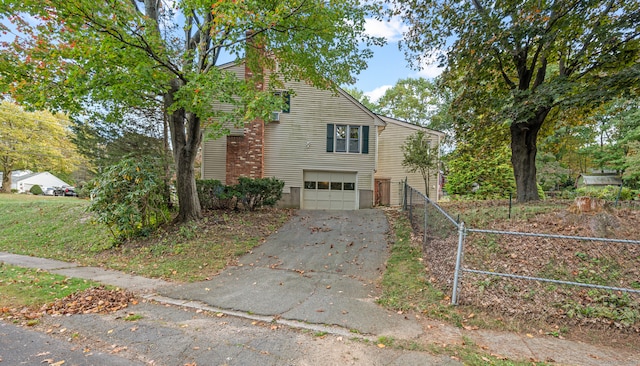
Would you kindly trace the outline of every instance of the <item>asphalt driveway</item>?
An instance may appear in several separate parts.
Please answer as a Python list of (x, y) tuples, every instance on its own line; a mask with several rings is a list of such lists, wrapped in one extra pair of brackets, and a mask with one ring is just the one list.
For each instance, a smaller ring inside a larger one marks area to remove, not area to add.
[(389, 251), (387, 237), (389, 227), (383, 211), (371, 209), (352, 211), (300, 211), (277, 232), (269, 237), (265, 243), (240, 259), (237, 265), (229, 267), (211, 280), (197, 283), (165, 286), (158, 289), (159, 295), (186, 301), (196, 301), (221, 309), (309, 323), (339, 326), (354, 332), (410, 338), (419, 336), (422, 332), (421, 327), (415, 322), (401, 314), (388, 311), (374, 303), (380, 293), (379, 285)]

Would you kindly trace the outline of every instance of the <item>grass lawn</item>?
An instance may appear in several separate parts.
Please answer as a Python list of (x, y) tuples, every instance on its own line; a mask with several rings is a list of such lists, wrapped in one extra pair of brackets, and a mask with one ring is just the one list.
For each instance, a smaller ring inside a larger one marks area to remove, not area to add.
[(253, 212), (221, 212), (205, 213), (205, 219), (200, 222), (179, 226), (167, 225), (149, 237), (117, 244), (106, 227), (92, 222), (92, 215), (86, 212), (88, 201), (70, 197), (54, 197), (10, 194), (0, 194), (0, 251), (67, 261), (89, 266), (99, 266), (142, 276), (177, 281), (191, 281), (202, 280), (213, 275), (240, 256), (259, 244), (272, 232), (278, 229), (289, 217), (291, 211), (266, 209)]
[(0, 292), (3, 294), (0, 297), (0, 309), (17, 308), (37, 306), (47, 303), (66, 296), (78, 291), (81, 291), (94, 286), (99, 286), (98, 283), (82, 279), (72, 278), (68, 278), (64, 276), (48, 273), (40, 270), (23, 268), (0, 263)]
[(91, 223), (90, 215), (85, 212), (88, 202), (77, 198), (6, 194), (0, 194), (0, 251), (77, 262), (85, 264), (96, 264), (92, 257), (96, 254), (112, 246), (111, 236), (106, 228)]

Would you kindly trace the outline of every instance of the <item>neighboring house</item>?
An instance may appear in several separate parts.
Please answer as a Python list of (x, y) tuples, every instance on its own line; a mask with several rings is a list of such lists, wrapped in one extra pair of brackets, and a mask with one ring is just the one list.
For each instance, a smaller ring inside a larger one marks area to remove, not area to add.
[[(265, 124), (259, 120), (246, 124), (244, 129), (230, 128), (231, 134), (214, 140), (204, 140), (202, 147), (202, 179), (218, 179), (225, 184), (234, 184), (240, 176), (255, 178), (264, 177), (275, 177), (285, 182), (281, 206), (308, 209), (355, 209), (372, 207), (377, 196), (379, 203), (395, 205), (399, 203), (398, 183), (406, 177), (415, 188), (423, 190), (424, 184), (419, 173), (408, 174), (402, 166), (403, 155), (400, 148), (406, 137), (421, 127), (376, 115), (340, 88), (335, 95), (332, 91), (318, 89), (303, 82), (288, 82), (285, 87), (295, 91), (295, 95), (287, 96), (288, 110), (273, 113), (273, 120)], [(243, 64), (228, 64), (221, 67), (235, 72), (242, 78), (247, 72)], [(443, 133), (427, 130), (435, 143), (440, 143)], [(381, 202), (379, 198), (388, 198), (388, 202)], [(437, 197), (435, 188), (431, 197)], [(435, 171), (434, 181), (438, 181)]]
[(581, 175), (577, 177), (576, 184), (576, 188), (589, 187), (619, 186), (622, 185), (622, 179), (618, 175), (614, 174), (601, 174), (597, 175)]
[[(12, 183), (11, 181), (11, 189), (14, 189), (21, 193), (29, 192), (32, 186), (39, 185), (43, 190), (47, 187), (60, 187), (58, 186), (69, 185), (49, 172), (34, 173), (30, 171), (16, 171), (11, 174)], [(1, 172), (0, 174), (0, 182), (2, 178)]]

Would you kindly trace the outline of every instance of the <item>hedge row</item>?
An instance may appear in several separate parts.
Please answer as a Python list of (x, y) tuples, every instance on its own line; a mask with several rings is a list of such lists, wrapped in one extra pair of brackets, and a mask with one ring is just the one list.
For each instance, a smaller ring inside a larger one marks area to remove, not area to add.
[(253, 211), (259, 207), (268, 206), (273, 206), (281, 199), (284, 185), (284, 182), (275, 178), (259, 178), (253, 179), (240, 176), (238, 184), (229, 186), (223, 184), (217, 180), (199, 180), (196, 182), (198, 195), (202, 209), (243, 209)]

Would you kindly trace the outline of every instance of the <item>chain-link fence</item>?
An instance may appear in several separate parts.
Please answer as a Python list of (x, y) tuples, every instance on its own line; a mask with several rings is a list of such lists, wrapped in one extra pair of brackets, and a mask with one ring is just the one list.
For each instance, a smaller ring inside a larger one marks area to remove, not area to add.
[[(509, 230), (510, 220), (501, 220), (497, 228), (487, 229), (467, 228), (459, 218), (453, 216), (420, 192), (405, 184), (403, 191), (403, 208), (408, 213), (415, 235), (422, 235), (424, 256), (432, 281), (451, 292), (451, 302), (493, 307), (509, 312), (515, 307), (525, 312), (534, 313), (541, 310), (541, 302), (554, 306), (557, 311), (568, 316), (577, 311), (613, 311), (619, 303), (631, 304), (630, 310), (636, 313), (640, 308), (640, 241), (636, 240), (610, 238), (612, 227), (624, 232), (625, 226), (637, 225), (633, 215), (628, 222), (620, 222), (618, 218), (606, 214), (585, 216), (555, 213), (550, 222), (540, 223), (527, 221), (533, 232), (539, 226), (551, 228), (554, 233), (534, 233)], [(585, 226), (593, 232), (602, 233), (604, 237), (593, 237), (581, 235)], [(626, 314), (613, 314), (617, 318), (624, 318)], [(576, 292), (576, 286), (589, 290)], [(599, 300), (601, 307), (596, 306)]]

